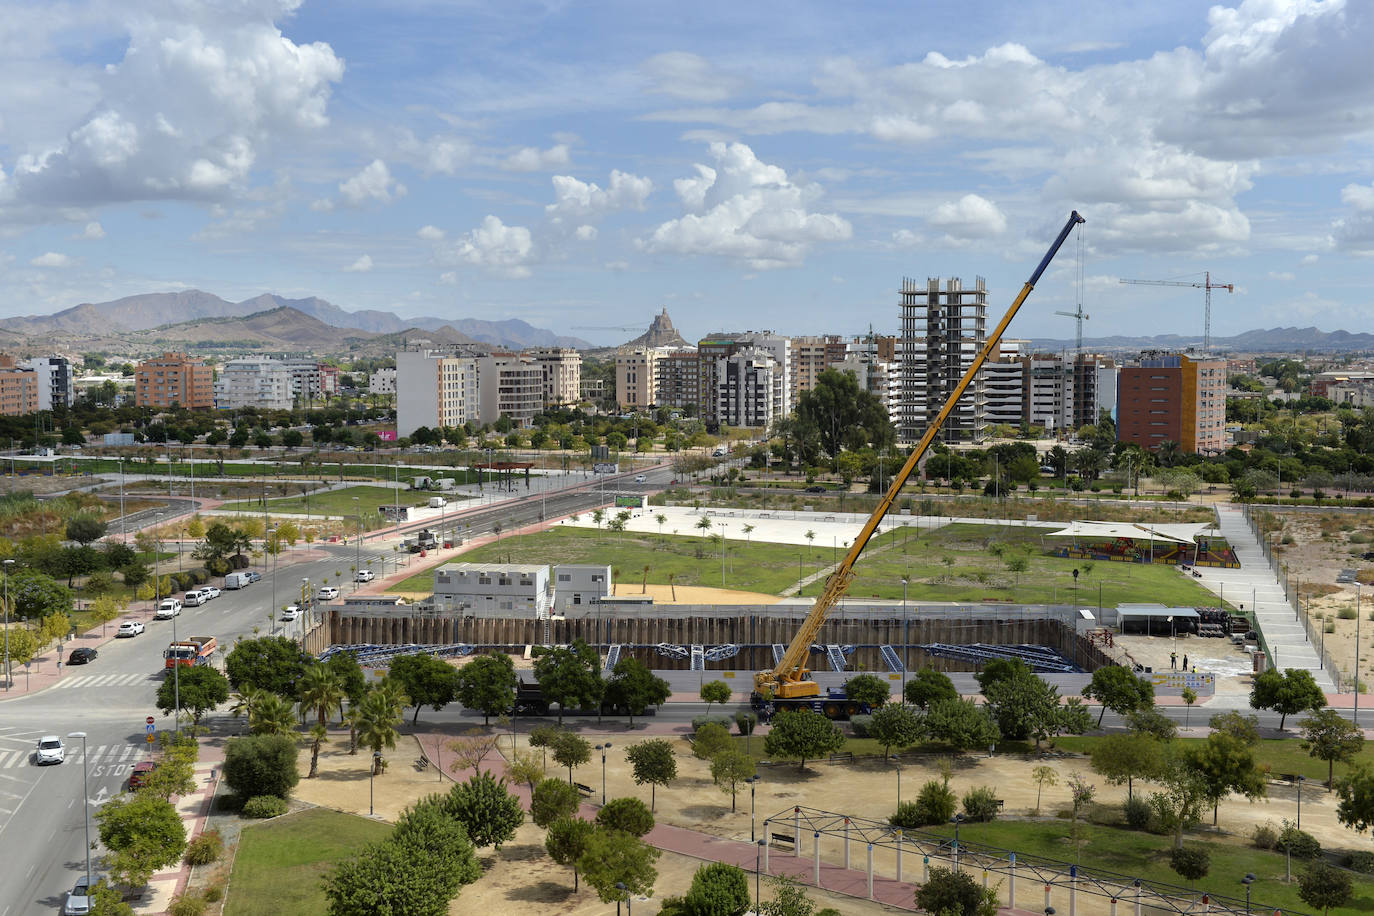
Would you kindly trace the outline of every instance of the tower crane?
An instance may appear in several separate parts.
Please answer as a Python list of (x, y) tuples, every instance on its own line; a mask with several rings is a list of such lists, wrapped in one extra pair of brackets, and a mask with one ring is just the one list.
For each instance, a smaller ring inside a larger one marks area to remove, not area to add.
[(771, 703), (775, 709), (813, 707), (830, 716), (830, 710), (849, 704), (836, 704), (833, 692), (828, 703), (821, 700), (819, 685), (811, 679), (805, 663), (813, 642), (819, 634), (830, 612), (845, 594), (855, 574), (854, 567), (860, 555), (954, 408), (989, 356), (998, 350), (1003, 335), (1017, 312), (1072, 230), (1086, 220), (1074, 210), (1044, 257), (964, 373), (882, 497), (836, 569), (828, 578), (823, 590), (773, 669), (757, 672), (751, 701), (757, 708)]
[(1076, 339), (1075, 354), (1081, 354), (1083, 347), (1083, 322), (1089, 319), (1089, 315), (1083, 311), (1082, 303), (1079, 303), (1074, 312), (1056, 310), (1054, 314), (1061, 316), (1076, 318)]
[(1192, 282), (1165, 280), (1120, 279), (1121, 284), (1201, 288), (1206, 290), (1205, 305), (1204, 332), (1204, 351), (1210, 351), (1211, 290), (1216, 289), (1224, 289), (1229, 292), (1234, 292), (1234, 284), (1213, 283), (1210, 279), (1210, 271), (1205, 271), (1203, 282)]

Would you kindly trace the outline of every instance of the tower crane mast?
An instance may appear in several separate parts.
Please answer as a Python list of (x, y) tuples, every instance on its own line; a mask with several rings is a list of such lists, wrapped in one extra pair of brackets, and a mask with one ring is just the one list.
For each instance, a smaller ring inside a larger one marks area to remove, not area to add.
[(1121, 279), (1120, 284), (1200, 288), (1205, 289), (1204, 346), (1204, 351), (1210, 351), (1211, 293), (1212, 289), (1222, 289), (1234, 293), (1234, 284), (1213, 283), (1210, 278), (1210, 271), (1205, 271), (1203, 283), (1193, 282), (1160, 280)]

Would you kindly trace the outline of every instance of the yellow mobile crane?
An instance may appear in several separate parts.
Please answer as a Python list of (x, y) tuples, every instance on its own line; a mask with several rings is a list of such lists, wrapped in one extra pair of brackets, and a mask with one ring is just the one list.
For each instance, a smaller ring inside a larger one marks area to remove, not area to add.
[(1011, 321), (1072, 230), (1086, 220), (1074, 210), (1060, 233), (944, 404), (936, 418), (915, 447), (849, 549), (792, 641), (774, 668), (756, 673), (753, 706), (760, 708), (772, 707), (776, 709), (812, 707), (833, 717), (840, 717), (851, 707), (832, 691), (829, 702), (821, 703), (819, 686), (807, 676), (811, 673), (804, 663), (816, 638), (831, 610), (845, 594), (854, 575), (854, 565), (906, 482), (933, 441), (939, 430), (989, 355), (994, 352)]

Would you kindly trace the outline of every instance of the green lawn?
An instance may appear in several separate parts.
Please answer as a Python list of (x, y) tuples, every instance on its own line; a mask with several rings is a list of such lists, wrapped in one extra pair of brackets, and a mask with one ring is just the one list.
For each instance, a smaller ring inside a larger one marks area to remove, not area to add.
[(321, 888), (321, 879), (333, 864), (354, 854), (366, 844), (383, 839), (390, 831), (391, 825), (321, 808), (308, 810), (246, 827), (242, 832), (232, 871), (224, 910), (225, 916), (275, 916), (282, 914), (324, 914), (328, 903)]
[[(1210, 875), (1197, 883), (1198, 894), (1210, 892), (1244, 900), (1244, 889), (1238, 878), (1250, 872), (1258, 876), (1251, 890), (1255, 913), (1271, 912), (1276, 908), (1313, 912), (1297, 895), (1297, 884), (1284, 885), (1285, 857), (1280, 853), (1255, 849), (1234, 838), (1184, 836), (1190, 841), (1205, 842), (1210, 853)], [(1112, 872), (1149, 881), (1186, 887), (1187, 883), (1169, 868), (1168, 860), (1171, 838), (1140, 831), (1080, 823), (1081, 859), (1086, 871)], [(1071, 862), (1075, 859), (1070, 823), (1064, 819), (1027, 821), (1002, 820), (976, 824), (964, 824), (960, 829), (960, 841), (1014, 850), (1021, 855), (1033, 855)], [(1339, 912), (1374, 912), (1374, 883), (1367, 879), (1356, 879), (1353, 901)], [(953, 827), (924, 828), (930, 832), (953, 836)], [(1063, 802), (1063, 788), (1046, 792), (1050, 797)], [(1295, 877), (1305, 863), (1292, 862)]]
[[(1259, 764), (1268, 766), (1275, 779), (1288, 774), (1304, 775), (1308, 780), (1325, 784), (1329, 768), (1326, 762), (1312, 757), (1302, 748), (1300, 738), (1285, 739), (1262, 739), (1256, 747), (1256, 759)], [(1055, 748), (1088, 755), (1103, 738), (1091, 736), (1064, 736), (1055, 739)], [(1353, 766), (1374, 766), (1374, 742), (1366, 742), (1365, 746), (1350, 765), (1338, 763), (1333, 770), (1337, 780), (1348, 773)], [(1207, 713), (1194, 710), (1194, 724), (1205, 725), (1209, 717)], [(1204, 739), (1176, 739), (1182, 745), (1200, 744)], [(1289, 716), (1289, 726), (1294, 727), (1304, 716)], [(1314, 786), (1312, 791), (1325, 791)]]
[[(395, 487), (369, 486), (355, 486), (311, 495), (308, 499), (300, 496), (268, 499), (268, 511), (273, 514), (306, 514), (308, 508), (311, 515), (351, 516), (360, 509), (365, 513), (376, 513), (379, 506), (396, 504), (398, 497)], [(411, 491), (403, 485), (399, 492), (399, 505), (404, 506), (424, 506), (433, 494), (425, 491)], [(262, 512), (261, 502), (252, 500), (225, 503), (222, 508), (247, 512)], [(446, 493), (446, 498), (453, 502), (455, 497)], [(360, 500), (356, 505), (352, 500), (355, 496)]]

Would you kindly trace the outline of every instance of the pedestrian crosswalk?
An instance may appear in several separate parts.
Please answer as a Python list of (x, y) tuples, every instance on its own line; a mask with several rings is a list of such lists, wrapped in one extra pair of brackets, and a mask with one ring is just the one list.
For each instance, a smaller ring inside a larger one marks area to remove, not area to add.
[[(100, 745), (89, 748), (89, 761), (93, 764), (111, 764), (132, 763), (147, 756), (148, 752), (146, 743), (121, 743), (110, 745)], [(32, 746), (20, 749), (0, 748), (0, 770), (31, 766), (34, 752)], [(66, 749), (66, 758), (63, 765), (81, 762), (82, 753), (79, 742), (74, 745), (69, 743)]]
[(145, 685), (161, 680), (154, 678), (145, 673), (135, 673), (133, 674), (107, 675), (94, 675), (68, 676), (53, 686), (53, 690), (99, 687), (115, 687)]

